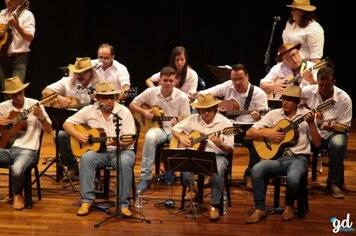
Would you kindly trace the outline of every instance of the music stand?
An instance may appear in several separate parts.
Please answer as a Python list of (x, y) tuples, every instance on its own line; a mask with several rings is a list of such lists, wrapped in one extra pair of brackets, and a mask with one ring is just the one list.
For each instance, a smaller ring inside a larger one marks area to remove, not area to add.
[[(195, 174), (202, 175), (208, 175), (217, 174), (217, 170), (216, 157), (214, 152), (210, 152), (200, 151), (192, 149), (167, 149), (162, 149), (162, 154), (166, 171), (171, 171), (190, 172), (191, 176)], [(197, 217), (197, 213), (193, 201), (191, 194), (190, 196), (190, 201), (188, 213), (191, 212), (195, 220)], [(193, 188), (191, 180), (190, 182), (190, 189)]]
[[(58, 183), (63, 176), (63, 172), (64, 172), (68, 179), (72, 187), (74, 192), (76, 192), (77, 191), (70, 177), (59, 156), (59, 144), (58, 135), (60, 130), (63, 130), (63, 124), (67, 118), (71, 116), (75, 113), (76, 113), (76, 110), (72, 110), (60, 108), (56, 108), (50, 107), (45, 106), (45, 109), (50, 118), (52, 122), (52, 128), (55, 129), (55, 140), (56, 152), (55, 156), (42, 172), (39, 174), (39, 178), (40, 177), (45, 174), (46, 171), (54, 164), (56, 164), (56, 177), (55, 179)], [(51, 175), (45, 175), (47, 176), (54, 179)], [(43, 163), (46, 165), (47, 161)]]
[(221, 82), (223, 82), (231, 79), (231, 67), (229, 66), (216, 66), (207, 64), (207, 65), (216, 78)]

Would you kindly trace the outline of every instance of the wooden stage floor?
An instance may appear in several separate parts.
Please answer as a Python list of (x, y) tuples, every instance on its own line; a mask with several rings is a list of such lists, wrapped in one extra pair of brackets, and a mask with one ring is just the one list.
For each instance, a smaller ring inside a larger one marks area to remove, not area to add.
[[(350, 213), (349, 223), (353, 222), (353, 232), (342, 232), (338, 234), (349, 235), (354, 235), (356, 230), (356, 121), (355, 119), (349, 136), (348, 155), (345, 164), (345, 171), (346, 195), (344, 199), (334, 199), (323, 191), (321, 186), (325, 185), (326, 177), (328, 171), (327, 166), (323, 166), (323, 171), (315, 182), (309, 180), (309, 200), (310, 212), (306, 214), (306, 219), (302, 221), (295, 219), (289, 222), (283, 222), (280, 215), (271, 215), (265, 220), (255, 225), (246, 225), (245, 221), (253, 206), (253, 194), (237, 184), (232, 186), (232, 205), (227, 215), (221, 217), (219, 222), (209, 222), (208, 217), (208, 212), (201, 209), (197, 212), (199, 217), (195, 220), (185, 213), (179, 212), (181, 189), (181, 185), (177, 183), (170, 187), (159, 182), (151, 185), (150, 191), (144, 194), (143, 208), (135, 209), (132, 202), (132, 208), (135, 212), (136, 219), (125, 219), (118, 217), (110, 219), (99, 227), (95, 228), (94, 225), (106, 219), (110, 215), (98, 210), (93, 211), (90, 215), (83, 217), (76, 216), (80, 201), (80, 195), (78, 191), (74, 192), (71, 186), (64, 188), (67, 184), (61, 181), (57, 182), (47, 176), (41, 176), (42, 200), (38, 201), (35, 188), (33, 192), (34, 205), (32, 209), (25, 209), (21, 211), (14, 210), (12, 206), (7, 203), (8, 197), (8, 171), (0, 168), (0, 194), (4, 199), (0, 201), (0, 235), (87, 235), (117, 235), (121, 234), (128, 235), (278, 235), (333, 235), (333, 226), (329, 219), (335, 217), (341, 221)], [(241, 180), (248, 161), (248, 152), (245, 148), (236, 147), (234, 152), (233, 169), (233, 181), (237, 183)], [(39, 166), (40, 171), (46, 167), (43, 161), (54, 156), (55, 150), (52, 135), (45, 135), (44, 137)], [(136, 184), (139, 176), (143, 135), (141, 135), (135, 169)], [(269, 185), (267, 195), (267, 206), (272, 207), (273, 201), (273, 187)], [(172, 209), (166, 209), (162, 204), (168, 199), (173, 199), (176, 207)], [(56, 170), (54, 164), (45, 173), (55, 178)], [(112, 178), (111, 185), (113, 191), (115, 188), (115, 178)], [(203, 199), (205, 203), (209, 203), (209, 195)], [(112, 194), (111, 200), (115, 201), (116, 197)], [(79, 185), (75, 185), (76, 190), (79, 190)], [(284, 187), (281, 196), (284, 196)], [(325, 157), (324, 164), (328, 161)], [(104, 201), (102, 198), (96, 201)], [(206, 189), (206, 193), (210, 191)], [(115, 211), (115, 207), (111, 209)]]

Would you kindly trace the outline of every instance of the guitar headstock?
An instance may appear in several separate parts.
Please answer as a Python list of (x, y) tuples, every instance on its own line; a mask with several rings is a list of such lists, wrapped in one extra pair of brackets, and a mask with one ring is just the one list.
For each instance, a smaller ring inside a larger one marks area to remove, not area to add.
[(127, 97), (131, 98), (135, 98), (137, 95), (138, 91), (137, 87), (133, 87), (135, 88), (131, 88), (127, 90), (123, 90), (122, 93), (125, 93), (123, 94), (127, 95)]
[(39, 103), (43, 105), (45, 105), (54, 101), (54, 99), (56, 99), (58, 95), (57, 93), (53, 93), (51, 94), (50, 94), (42, 98)]
[(322, 60), (317, 63), (312, 67), (314, 71), (315, 70), (316, 70), (324, 68), (328, 66), (328, 60), (326, 59), (324, 59)]
[(336, 102), (334, 101), (336, 100), (330, 99), (321, 104), (315, 109), (317, 113), (318, 112), (322, 112), (327, 110), (334, 106)]
[(120, 141), (123, 142), (134, 142), (136, 140), (137, 136), (136, 134), (125, 134), (120, 136)]
[(230, 135), (235, 135), (239, 133), (240, 132), (242, 132), (242, 130), (239, 125), (235, 124), (234, 123), (233, 127), (228, 127), (223, 129), (222, 134), (229, 136)]
[(22, 12), (24, 10), (29, 8), (29, 4), (30, 5), (28, 0), (23, 0), (18, 6), (13, 13), (13, 16), (16, 18), (18, 18)]

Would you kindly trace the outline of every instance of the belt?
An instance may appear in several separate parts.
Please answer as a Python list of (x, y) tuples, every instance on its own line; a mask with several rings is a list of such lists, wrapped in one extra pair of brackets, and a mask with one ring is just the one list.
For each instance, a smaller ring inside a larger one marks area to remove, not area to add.
[(7, 54), (8, 57), (19, 56), (24, 56), (28, 54), (28, 52), (22, 52), (18, 53), (11, 53)]

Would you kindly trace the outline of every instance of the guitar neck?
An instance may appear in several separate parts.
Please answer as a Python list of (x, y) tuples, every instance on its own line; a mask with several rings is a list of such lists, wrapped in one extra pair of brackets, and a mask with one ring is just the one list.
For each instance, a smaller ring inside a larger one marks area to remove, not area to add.
[(199, 137), (192, 140), (192, 145), (197, 144), (195, 143), (199, 143), (207, 139), (208, 139), (209, 136), (213, 134), (217, 135), (221, 135), (219, 134), (223, 133), (223, 130), (218, 130), (220, 131), (213, 132), (209, 134), (204, 135), (204, 134)]
[(154, 121), (169, 121), (173, 119), (174, 118), (178, 119), (178, 117), (170, 116), (154, 116), (152, 120), (152, 121), (156, 122)]

